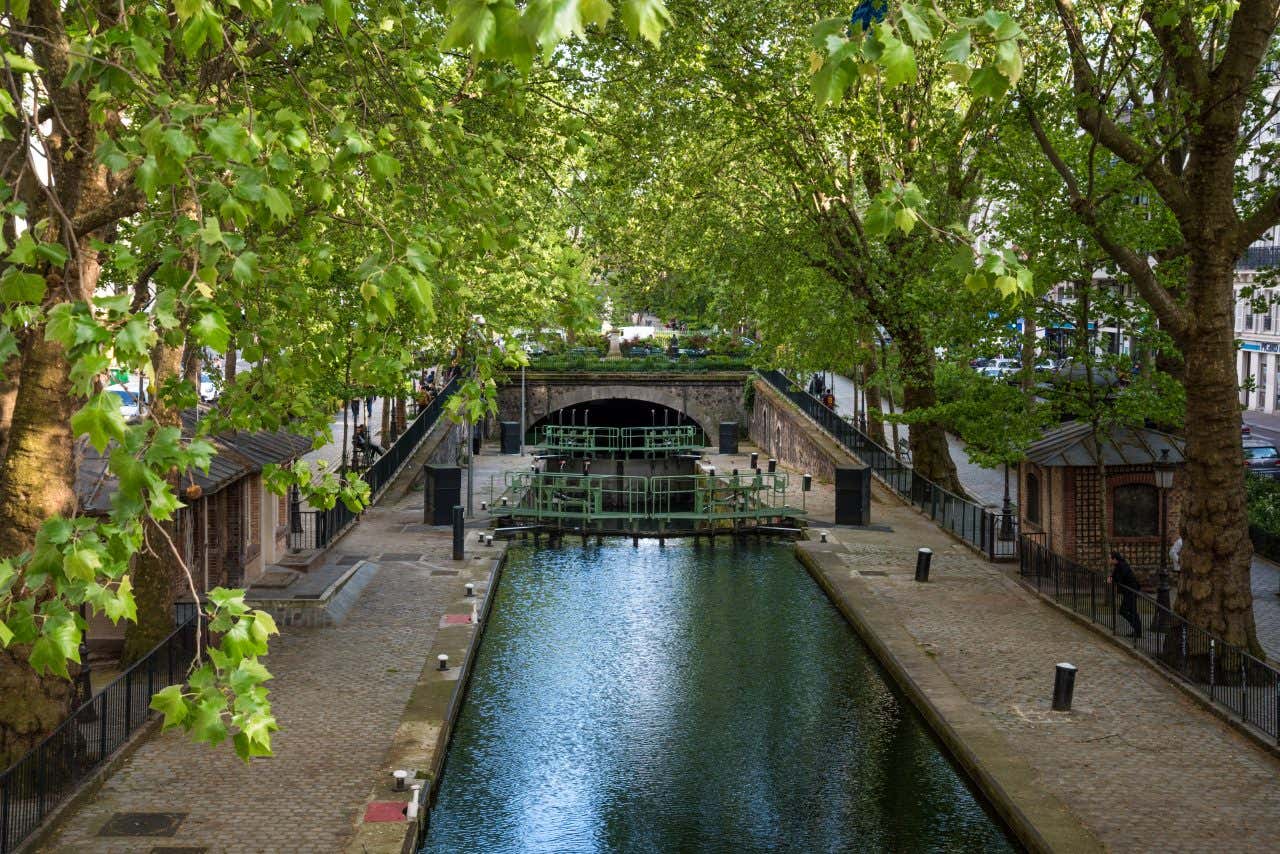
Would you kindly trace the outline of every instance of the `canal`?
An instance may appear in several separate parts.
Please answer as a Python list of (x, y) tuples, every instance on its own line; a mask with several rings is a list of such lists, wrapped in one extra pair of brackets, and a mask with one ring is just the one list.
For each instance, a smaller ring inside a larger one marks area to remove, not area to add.
[(842, 851), (1010, 851), (1013, 846), (916, 713), (784, 544), (723, 542), (715, 548), (686, 542), (606, 540), (604, 545), (511, 549), (448, 755), (423, 852)]

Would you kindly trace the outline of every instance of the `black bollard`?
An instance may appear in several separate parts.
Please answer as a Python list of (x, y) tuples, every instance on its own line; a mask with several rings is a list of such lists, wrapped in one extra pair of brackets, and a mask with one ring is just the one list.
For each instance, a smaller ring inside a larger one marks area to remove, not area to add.
[(919, 548), (917, 554), (917, 561), (915, 571), (915, 581), (920, 582), (927, 582), (929, 578), (930, 567), (932, 555), (932, 551), (927, 548)]
[(455, 505), (452, 509), (453, 543), (453, 560), (464, 560), (464, 539), (465, 535), (464, 526), (464, 508), (460, 505)]
[(1060, 663), (1056, 665), (1052, 705), (1053, 711), (1067, 711), (1071, 709), (1075, 679), (1077, 671), (1077, 667), (1069, 663)]
[(768, 461), (768, 466), (767, 471), (770, 473), (775, 473), (777, 465), (777, 460), (771, 457)]
[(806, 492), (811, 491), (812, 479), (812, 475), (807, 473), (802, 475), (802, 491)]
[(758, 460), (759, 456), (758, 452), (752, 452), (750, 455), (750, 468), (754, 470), (758, 468)]

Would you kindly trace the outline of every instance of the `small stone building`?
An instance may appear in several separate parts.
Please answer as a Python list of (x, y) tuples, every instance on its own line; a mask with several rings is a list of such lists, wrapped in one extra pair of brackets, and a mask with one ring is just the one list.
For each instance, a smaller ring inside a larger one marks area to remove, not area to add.
[[(208, 437), (215, 450), (208, 473), (194, 471), (182, 474), (179, 497), (185, 506), (176, 513), (177, 535), (175, 541), (201, 592), (217, 587), (247, 587), (262, 576), (266, 568), (288, 552), (289, 510), (287, 496), (277, 496), (266, 488), (261, 474), (265, 464), (287, 465), (311, 449), (311, 440), (282, 431), (237, 432)], [(115, 480), (106, 473), (106, 459), (88, 447), (79, 465), (77, 488), (82, 511), (88, 514), (107, 514)], [(123, 641), (124, 624), (113, 625), (104, 616), (90, 619), (87, 640), (93, 649), (110, 652)], [(197, 414), (193, 409), (183, 413), (183, 434), (189, 437), (195, 434)], [(175, 597), (190, 599), (186, 579), (175, 579)], [(199, 496), (194, 498), (182, 493), (192, 484), (199, 487)]]
[[(1098, 481), (1098, 444), (1105, 469), (1106, 509), (1105, 520), (1111, 548), (1123, 553), (1135, 568), (1154, 570), (1160, 563), (1160, 496), (1154, 476), (1154, 463), (1163, 458), (1180, 467), (1184, 460), (1182, 439), (1150, 428), (1113, 427), (1095, 442), (1090, 424), (1070, 421), (1046, 432), (1042, 438), (1027, 448), (1026, 460), (1019, 465), (1018, 498), (1021, 531), (1052, 551), (1099, 570), (1109, 567), (1101, 545), (1104, 516)], [(1178, 537), (1182, 477), (1176, 476), (1167, 497), (1166, 542), (1171, 545)]]

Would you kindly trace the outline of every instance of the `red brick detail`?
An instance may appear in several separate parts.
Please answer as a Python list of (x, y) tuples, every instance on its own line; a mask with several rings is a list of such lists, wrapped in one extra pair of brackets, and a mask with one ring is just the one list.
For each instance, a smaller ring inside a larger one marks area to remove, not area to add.
[(377, 801), (368, 803), (363, 819), (365, 823), (406, 821), (407, 803), (398, 801)]

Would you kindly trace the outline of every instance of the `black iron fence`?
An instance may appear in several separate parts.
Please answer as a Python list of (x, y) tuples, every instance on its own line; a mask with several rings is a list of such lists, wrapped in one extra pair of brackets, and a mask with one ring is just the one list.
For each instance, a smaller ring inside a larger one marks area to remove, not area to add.
[(918, 508), (941, 526), (994, 560), (1011, 560), (1016, 557), (1018, 543), (1016, 514), (1005, 514), (985, 507), (947, 490), (915, 472), (909, 463), (829, 408), (779, 371), (761, 371), (762, 377), (787, 397), (829, 434), (867, 464), (880, 479), (904, 500)]
[(101, 691), (76, 708), (67, 720), (0, 776), (0, 854), (6, 854), (19, 846), (97, 767), (109, 758), (150, 717), (149, 703), (154, 693), (185, 680), (196, 653), (196, 614), (193, 607), (179, 612), (186, 617), (179, 627), (144, 658), (132, 665)]
[[(372, 495), (375, 499), (390, 483), (440, 417), (446, 402), (458, 389), (458, 380), (454, 377), (426, 406), (421, 407), (406, 429), (360, 476), (368, 483)], [(323, 549), (351, 522), (360, 515), (339, 502), (332, 508), (325, 510), (303, 510), (296, 494), (290, 500), (289, 544), (290, 550)]]
[(1020, 539), (1019, 560), (1021, 576), (1041, 594), (1132, 644), (1139, 653), (1167, 668), (1215, 704), (1224, 707), (1272, 739), (1280, 741), (1280, 671), (1239, 648), (1190, 623), (1142, 592), (1110, 584), (1107, 577), (1048, 549), (1041, 534), (1027, 534)]

